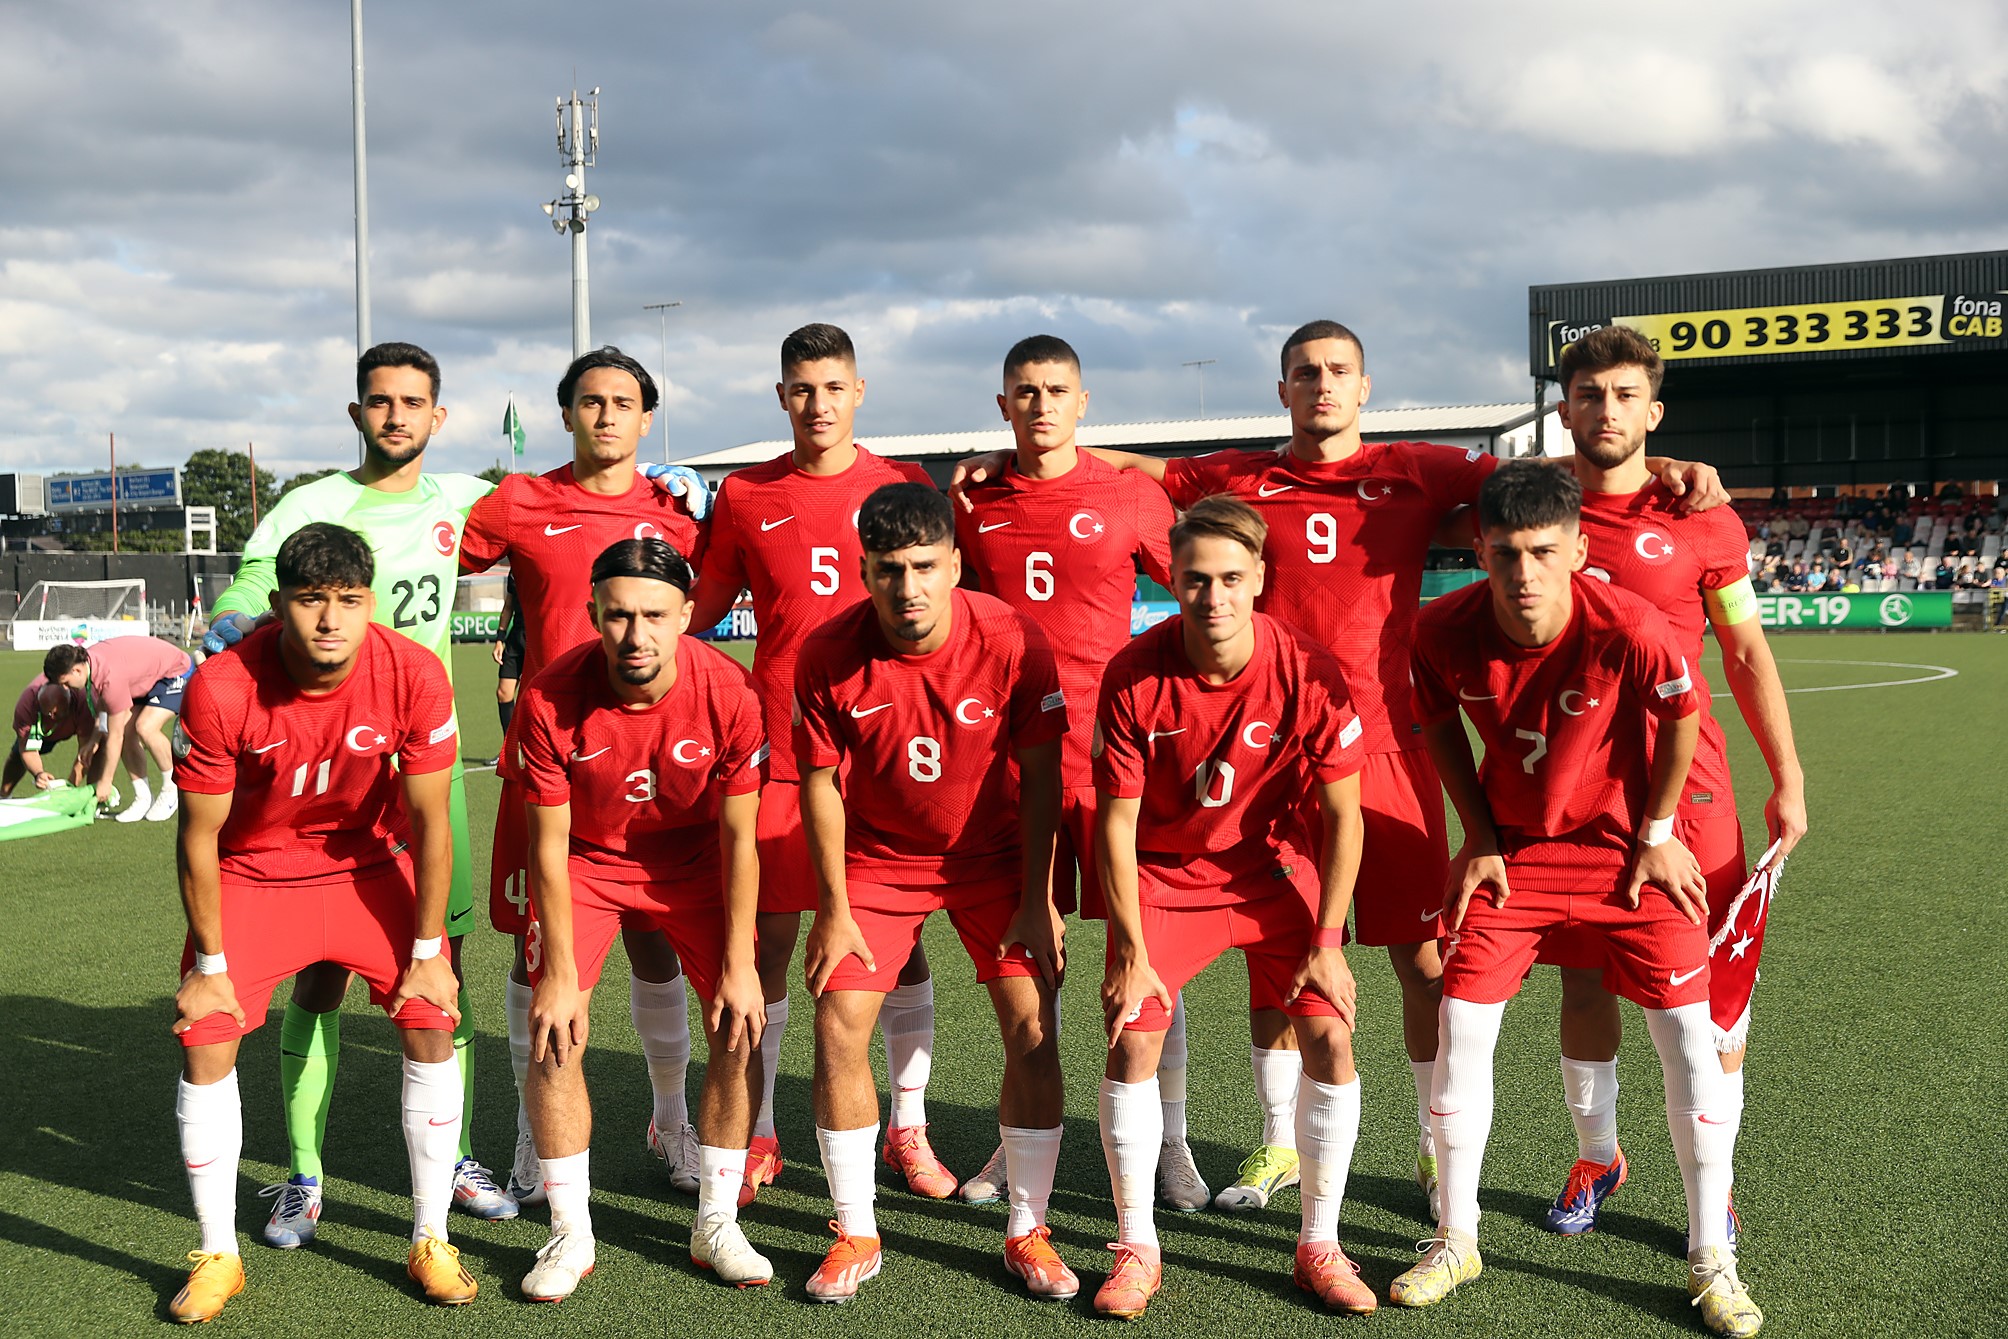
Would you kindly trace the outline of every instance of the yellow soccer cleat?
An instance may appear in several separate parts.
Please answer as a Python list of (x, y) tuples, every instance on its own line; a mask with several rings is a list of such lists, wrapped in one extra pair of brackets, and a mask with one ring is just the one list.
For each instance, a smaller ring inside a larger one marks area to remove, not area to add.
[(462, 1305), (473, 1301), (477, 1292), (476, 1282), (461, 1263), (458, 1250), (428, 1230), (423, 1237), (411, 1245), (406, 1272), (420, 1286), (429, 1302), (440, 1305)]
[(178, 1322), (191, 1324), (208, 1322), (220, 1314), (228, 1300), (242, 1292), (245, 1287), (245, 1275), (241, 1256), (235, 1253), (191, 1251), (187, 1258), (195, 1264), (186, 1283), (170, 1303), (170, 1313)]
[(1219, 1192), (1213, 1200), (1214, 1208), (1234, 1212), (1252, 1212), (1266, 1208), (1273, 1196), (1282, 1189), (1300, 1184), (1299, 1155), (1295, 1149), (1272, 1145), (1263, 1145), (1244, 1159), (1239, 1168), (1236, 1181)]
[(1709, 1247), (1696, 1252), (1690, 1264), (1689, 1288), (1692, 1305), (1699, 1308), (1703, 1324), (1713, 1333), (1733, 1339), (1749, 1339), (1760, 1332), (1764, 1318), (1737, 1274), (1735, 1256), (1729, 1248)]
[(1390, 1286), (1390, 1301), (1397, 1305), (1414, 1308), (1429, 1306), (1440, 1302), (1460, 1285), (1477, 1277), (1482, 1271), (1482, 1261), (1474, 1237), (1461, 1232), (1447, 1230), (1443, 1236), (1422, 1243), (1425, 1252), (1417, 1264), (1396, 1278)]

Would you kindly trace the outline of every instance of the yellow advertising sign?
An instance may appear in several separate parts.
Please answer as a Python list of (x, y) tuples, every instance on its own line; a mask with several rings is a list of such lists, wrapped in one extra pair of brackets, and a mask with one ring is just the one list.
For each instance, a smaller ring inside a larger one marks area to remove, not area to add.
[(1870, 350), (2000, 339), (2008, 332), (2008, 294), (1948, 295), (1937, 295), (1662, 314), (1617, 316), (1609, 320), (1550, 324), (1550, 347), (1554, 358), (1574, 339), (1603, 324), (1625, 325), (1644, 334), (1664, 360), (1784, 355), (1837, 350)]

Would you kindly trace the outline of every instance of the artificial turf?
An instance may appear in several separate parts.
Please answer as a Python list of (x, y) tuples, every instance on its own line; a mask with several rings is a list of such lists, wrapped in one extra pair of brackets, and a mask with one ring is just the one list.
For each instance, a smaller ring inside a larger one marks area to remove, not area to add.
[[(1790, 702), (1809, 781), (1812, 833), (1789, 867), (1775, 908), (1757, 1003), (1735, 1198), (1743, 1216), (1742, 1270), (1775, 1335), (1999, 1335), (2008, 1292), (1995, 1217), (2004, 1201), (2008, 914), (1999, 860), (2008, 697), (2008, 640), (1979, 634), (1807, 634), (1774, 641), (1794, 691), (1926, 676), (1878, 661), (1958, 670), (1937, 682), (1794, 693)], [(1068, 1122), (1052, 1216), (1055, 1240), (1087, 1286), (1075, 1304), (1034, 1304), (999, 1267), (1003, 1210), (926, 1202), (881, 1183), (887, 1269), (846, 1309), (804, 1306), (802, 1285), (830, 1236), (809, 1111), (810, 1003), (798, 984), (777, 1093), (786, 1172), (743, 1216), (749, 1238), (775, 1261), (775, 1285), (736, 1293), (700, 1274), (686, 1256), (693, 1202), (673, 1194), (641, 1148), (649, 1091), (616, 967), (599, 993), (587, 1067), (599, 1117), (594, 1164), (598, 1272), (561, 1308), (526, 1305), (515, 1288), (546, 1232), (540, 1209), (496, 1225), (454, 1216), (451, 1230), (483, 1292), (471, 1307), (434, 1312), (415, 1299), (402, 1271), (409, 1224), (393, 1033), (354, 989), (325, 1161), (331, 1179), (318, 1242), (283, 1253), (254, 1244), (265, 1207), (255, 1189), (284, 1176), (274, 1022), (247, 1040), (240, 1063), (247, 1133), (239, 1202), (250, 1287), (214, 1325), (219, 1333), (291, 1335), (558, 1334), (1005, 1336), (1086, 1330), (1114, 1225), (1096, 1126), (1100, 926), (1074, 923), (1063, 1007)], [(169, 825), (101, 825), (0, 847), (0, 1287), (0, 1334), (113, 1334), (156, 1332), (196, 1241), (172, 1118), (178, 1048), (168, 1033), (181, 933)], [(1631, 1177), (1591, 1237), (1563, 1241), (1537, 1226), (1574, 1153), (1554, 1055), (1555, 978), (1538, 970), (1508, 1012), (1498, 1056), (1498, 1112), (1483, 1183), (1485, 1275), (1430, 1311), (1383, 1310), (1366, 1324), (1386, 1333), (1623, 1336), (1701, 1333), (1682, 1287), (1684, 1214), (1651, 1047), (1628, 1005), (1619, 1122)], [(1298, 1197), (1290, 1190), (1255, 1216), (1160, 1214), (1167, 1283), (1136, 1332), (1326, 1335), (1359, 1323), (1321, 1313), (1288, 1279)], [(1416, 1113), (1386, 958), (1357, 950), (1365, 1111), (1340, 1235), (1381, 1295), (1428, 1229), (1412, 1175)], [(955, 1171), (971, 1174), (994, 1147), (998, 1045), (987, 1002), (945, 922), (927, 936), (937, 975), (938, 1042), (929, 1105), (935, 1147)], [(1258, 1133), (1239, 962), (1222, 961), (1190, 986), (1192, 1146), (1211, 1185), (1224, 1185)], [(477, 1023), (477, 1152), (506, 1168), (515, 1108), (500, 1008), (508, 942), (483, 929), (467, 940)], [(496, 753), (491, 661), (475, 647), (458, 654), (465, 753)], [(1745, 829), (1760, 850), (1763, 765), (1723, 694)], [(483, 888), (497, 784), (470, 775), (478, 888)], [(36, 657), (0, 652), (0, 686), (27, 681)]]

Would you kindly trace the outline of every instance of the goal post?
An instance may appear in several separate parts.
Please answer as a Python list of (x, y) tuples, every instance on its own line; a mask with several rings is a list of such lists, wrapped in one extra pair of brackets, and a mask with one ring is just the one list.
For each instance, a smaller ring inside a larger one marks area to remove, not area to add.
[(66, 643), (84, 644), (112, 637), (151, 635), (146, 606), (146, 582), (139, 577), (91, 581), (39, 581), (24, 594), (10, 626), (10, 643), (16, 650), (38, 650)]

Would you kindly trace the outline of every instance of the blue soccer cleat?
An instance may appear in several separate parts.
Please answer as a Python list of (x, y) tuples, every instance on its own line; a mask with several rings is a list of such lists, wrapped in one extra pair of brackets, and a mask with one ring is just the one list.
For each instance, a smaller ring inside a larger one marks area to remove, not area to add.
[(1580, 1235), (1594, 1230), (1600, 1209), (1625, 1181), (1627, 1173), (1626, 1160), (1620, 1148), (1611, 1163), (1606, 1165), (1580, 1159), (1573, 1164), (1564, 1188), (1547, 1212), (1546, 1225), (1550, 1230), (1562, 1235)]

